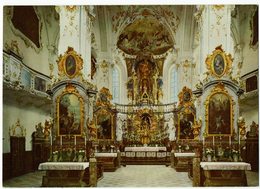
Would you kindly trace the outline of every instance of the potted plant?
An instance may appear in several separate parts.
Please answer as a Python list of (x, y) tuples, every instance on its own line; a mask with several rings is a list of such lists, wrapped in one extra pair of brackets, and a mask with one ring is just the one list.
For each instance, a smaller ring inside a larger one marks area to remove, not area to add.
[(214, 152), (212, 148), (206, 148), (205, 154), (207, 158), (207, 161), (210, 162), (212, 161), (212, 157), (214, 154)]

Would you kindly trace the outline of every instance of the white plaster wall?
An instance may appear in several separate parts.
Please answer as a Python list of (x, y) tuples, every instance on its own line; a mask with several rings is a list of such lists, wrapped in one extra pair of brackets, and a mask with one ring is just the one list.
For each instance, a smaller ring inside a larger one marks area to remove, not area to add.
[(249, 131), (250, 129), (250, 125), (252, 124), (252, 120), (253, 121), (258, 124), (259, 122), (259, 115), (258, 106), (256, 107), (252, 107), (252, 109), (250, 110), (244, 111), (246, 112), (241, 112), (241, 116), (245, 118), (246, 126), (247, 127), (246, 130)]
[[(8, 13), (8, 7), (4, 7), (3, 26), (3, 44), (8, 43), (6, 44), (10, 45), (12, 40), (17, 41), (19, 49), (24, 58), (23, 57), (23, 62), (27, 65), (33, 69), (42, 73), (46, 75), (50, 75), (50, 71), (49, 67), (48, 58), (49, 54), (48, 49), (48, 45), (55, 45), (56, 40), (57, 36), (56, 34), (58, 29), (58, 22), (57, 20), (56, 22), (54, 18), (48, 20), (51, 25), (47, 25), (40, 19), (41, 24), (42, 24), (41, 34), (41, 38), (40, 43), (42, 44), (42, 48), (39, 53), (36, 52), (34, 48), (26, 46), (24, 41), (22, 38), (15, 34), (11, 28), (11, 24), (13, 24), (8, 21), (7, 11)], [(46, 10), (45, 7), (37, 7), (38, 12), (39, 14), (39, 18), (43, 18), (44, 17), (43, 13), (47, 11)], [(55, 56), (51, 59), (56, 60), (57, 56), (53, 55), (51, 56)], [(46, 26), (48, 27), (46, 30)]]
[(252, 13), (254, 9), (254, 7), (248, 6), (243, 6), (243, 8), (240, 17), (240, 25), (241, 37), (241, 41), (243, 48), (243, 64), (241, 72), (241, 76), (247, 73), (255, 70), (258, 69), (259, 65), (258, 64), (259, 59), (258, 48), (254, 50), (254, 49), (250, 47), (250, 40), (251, 32), (250, 25), (250, 21), (252, 17)]
[(4, 102), (3, 107), (3, 129), (2, 127), (3, 135), (3, 153), (7, 153), (10, 152), (10, 145), (9, 128), (16, 123), (18, 118), (20, 119), (20, 124), (24, 127), (26, 128), (26, 151), (31, 151), (32, 149), (32, 139), (31, 135), (35, 130), (35, 125), (39, 123), (40, 122), (44, 125), (45, 120), (50, 118), (50, 117), (49, 113), (47, 113), (38, 108), (32, 107), (22, 107), (17, 104), (5, 104)]

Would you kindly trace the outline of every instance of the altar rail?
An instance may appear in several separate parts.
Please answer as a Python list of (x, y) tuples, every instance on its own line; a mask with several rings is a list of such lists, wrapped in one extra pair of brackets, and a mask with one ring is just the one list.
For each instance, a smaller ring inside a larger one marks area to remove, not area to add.
[(138, 110), (147, 108), (148, 109), (153, 110), (154, 113), (172, 113), (178, 110), (176, 108), (177, 102), (173, 102), (175, 103), (165, 104), (149, 104), (133, 105), (119, 104), (115, 104), (115, 109), (116, 107), (117, 112), (124, 114), (133, 114), (137, 113)]

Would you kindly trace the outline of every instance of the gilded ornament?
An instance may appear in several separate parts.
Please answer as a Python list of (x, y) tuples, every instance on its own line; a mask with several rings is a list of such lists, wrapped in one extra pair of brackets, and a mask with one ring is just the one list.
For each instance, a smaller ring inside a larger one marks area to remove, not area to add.
[(234, 104), (234, 101), (225, 88), (224, 83), (220, 82), (213, 88), (211, 92), (207, 98), (205, 102), (205, 107), (206, 111), (205, 114), (206, 130), (207, 136), (232, 136), (233, 126), (234, 112), (233, 108)]
[(222, 45), (221, 45), (217, 47), (216, 47), (212, 54), (207, 56), (206, 60), (206, 64), (208, 71), (209, 69), (209, 74), (210, 74), (215, 77), (220, 78), (226, 74), (226, 75), (230, 73), (232, 66), (232, 62), (233, 60), (230, 54), (226, 54), (224, 50), (223, 52)]
[(63, 56), (61, 54), (57, 61), (58, 65), (58, 69), (59, 73), (58, 73), (60, 77), (65, 76), (66, 76), (71, 79), (76, 78), (74, 77), (80, 76), (81, 73), (79, 72), (82, 70), (83, 66), (83, 60), (81, 57), (81, 55), (77, 54), (77, 53), (72, 47), (68, 47), (68, 49)]

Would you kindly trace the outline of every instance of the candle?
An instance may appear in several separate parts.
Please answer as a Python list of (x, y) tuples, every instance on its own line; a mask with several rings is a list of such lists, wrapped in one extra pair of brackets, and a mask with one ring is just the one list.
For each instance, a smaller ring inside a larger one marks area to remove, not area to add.
[(213, 137), (213, 148), (215, 146), (214, 135)]
[(86, 135), (85, 137), (85, 147), (86, 145)]
[(205, 137), (203, 135), (203, 147), (205, 144)]
[(60, 137), (60, 144), (62, 147), (62, 134)]
[(231, 147), (231, 136), (229, 136), (229, 144)]
[(50, 144), (52, 147), (52, 130), (50, 128)]
[(76, 147), (76, 135), (74, 138), (74, 144)]

